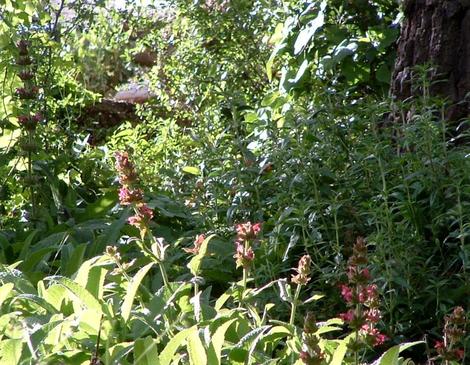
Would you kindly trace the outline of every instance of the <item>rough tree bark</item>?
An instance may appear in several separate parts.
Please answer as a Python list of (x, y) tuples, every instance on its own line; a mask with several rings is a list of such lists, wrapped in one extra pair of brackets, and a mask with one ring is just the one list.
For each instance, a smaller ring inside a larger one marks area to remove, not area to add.
[(435, 67), (430, 76), (432, 84), (430, 90), (431, 95), (447, 98), (451, 104), (446, 113), (449, 120), (456, 120), (470, 116), (470, 99), (467, 95), (470, 91), (470, 0), (404, 0), (403, 6), (405, 18), (398, 43), (397, 58), (392, 79), (391, 92), (394, 97), (400, 100), (405, 100), (413, 95), (412, 81), (413, 77), (413, 67), (417, 65), (430, 64)]

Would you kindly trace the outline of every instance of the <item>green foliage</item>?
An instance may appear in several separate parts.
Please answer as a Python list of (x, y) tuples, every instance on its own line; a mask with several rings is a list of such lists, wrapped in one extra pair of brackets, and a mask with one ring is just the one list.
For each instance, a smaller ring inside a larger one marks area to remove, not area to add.
[[(427, 332), (433, 341), (439, 337), (451, 307), (469, 305), (469, 197), (468, 135), (465, 123), (457, 127), (445, 122), (445, 102), (429, 97), (426, 66), (418, 69), (414, 99), (399, 104), (384, 97), (394, 59), (394, 43), (398, 35), (398, 7), (395, 1), (344, 1), (340, 0), (271, 2), (243, 0), (219, 1), (175, 1), (142, 7), (130, 2), (120, 11), (101, 1), (69, 1), (58, 3), (0, 0), (0, 64), (2, 68), (0, 119), (0, 362), (7, 364), (87, 364), (101, 361), (106, 364), (305, 364), (306, 337), (317, 343), (324, 364), (408, 364), (407, 355), (423, 362), (437, 356), (431, 349), (424, 353), (421, 339)], [(358, 333), (349, 333), (337, 315), (345, 309), (336, 287), (347, 280), (345, 270), (358, 236), (367, 237), (372, 277), (381, 295), (383, 314), (380, 324), (391, 340), (379, 348), (353, 349)], [(19, 121), (18, 41), (30, 41), (35, 83), (41, 88), (33, 106), (45, 115), (33, 135), (39, 151), (26, 155), (21, 144), (27, 134)], [(126, 223), (136, 207), (120, 207), (112, 154), (126, 149), (137, 167), (143, 198), (154, 214), (145, 232)], [(127, 82), (148, 84), (151, 97), (141, 105), (128, 105), (134, 118), (110, 116), (107, 124), (89, 108), (125, 88)], [(251, 268), (236, 269), (233, 224), (247, 221), (263, 223), (263, 232), (250, 243), (254, 253)], [(295, 291), (290, 279), (298, 258), (306, 253), (312, 258), (311, 281)], [(313, 310), (318, 319), (304, 325), (318, 327), (308, 333), (300, 319)], [(206, 235), (199, 245), (184, 252), (198, 234)]]

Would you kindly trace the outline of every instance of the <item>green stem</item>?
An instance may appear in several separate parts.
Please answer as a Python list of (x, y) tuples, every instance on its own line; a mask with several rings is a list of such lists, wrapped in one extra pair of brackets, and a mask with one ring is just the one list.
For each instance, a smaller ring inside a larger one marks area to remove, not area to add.
[(291, 308), (291, 312), (290, 317), (289, 324), (292, 325), (294, 324), (295, 316), (299, 297), (302, 285), (299, 285), (298, 283), (294, 296)]
[(195, 279), (194, 284), (194, 296), (197, 297), (199, 290), (199, 286), (197, 282), (196, 281)]
[(163, 262), (159, 262), (159, 265), (163, 280), (164, 285), (169, 289), (170, 289), (169, 282), (165, 267)]

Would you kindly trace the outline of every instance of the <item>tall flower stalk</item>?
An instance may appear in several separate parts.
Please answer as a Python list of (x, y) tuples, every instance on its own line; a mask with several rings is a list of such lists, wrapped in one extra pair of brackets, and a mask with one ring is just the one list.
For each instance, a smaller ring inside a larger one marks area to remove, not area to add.
[(300, 359), (304, 364), (309, 365), (320, 365), (324, 363), (325, 359), (325, 355), (320, 347), (320, 339), (317, 334), (318, 328), (315, 317), (312, 312), (308, 312), (305, 318), (303, 331), (302, 334), (302, 349), (300, 353)]
[(36, 216), (37, 205), (34, 186), (37, 182), (33, 169), (33, 157), (37, 150), (37, 144), (35, 138), (35, 132), (38, 124), (44, 119), (40, 112), (35, 111), (39, 89), (35, 84), (34, 79), (33, 64), (33, 60), (30, 54), (30, 42), (25, 39), (21, 39), (17, 44), (17, 50), (18, 54), (16, 60), (16, 64), (18, 68), (18, 77), (23, 81), (23, 86), (16, 89), (15, 94), (19, 101), (18, 106), (19, 112), (17, 116), (18, 123), (22, 131), (22, 137), (20, 143), (20, 147), (25, 153), (27, 160), (27, 177), (25, 182), (29, 187), (31, 207), (31, 215), (34, 220)]
[(252, 247), (258, 236), (261, 230), (261, 223), (252, 224), (251, 222), (241, 223), (235, 226), (237, 234), (235, 242), (235, 252), (234, 257), (236, 261), (236, 267), (242, 267), (243, 271), (241, 299), (243, 299), (247, 286), (247, 283), (251, 267), (252, 267), (255, 255)]
[(298, 301), (302, 286), (304, 286), (310, 281), (311, 267), (311, 259), (309, 255), (305, 255), (301, 257), (298, 263), (298, 267), (294, 270), (298, 273), (292, 276), (291, 282), (297, 285), (291, 307), (291, 311), (289, 324), (293, 325), (294, 323), (295, 317)]
[(465, 352), (461, 346), (465, 336), (465, 328), (467, 321), (464, 309), (461, 307), (456, 307), (450, 315), (445, 317), (444, 335), (442, 341), (436, 341), (434, 347), (437, 353), (437, 358), (443, 360), (445, 365), (449, 365), (455, 361), (459, 362), (464, 360)]
[(345, 301), (348, 308), (347, 312), (339, 314), (340, 318), (347, 324), (354, 334), (352, 341), (348, 344), (350, 349), (354, 355), (354, 363), (359, 365), (359, 353), (366, 345), (377, 346), (383, 344), (387, 337), (379, 331), (376, 327), (381, 318), (381, 313), (379, 309), (379, 296), (377, 286), (371, 283), (371, 276), (368, 268), (367, 249), (364, 239), (358, 238), (356, 243), (353, 248), (353, 255), (349, 258), (347, 271), (348, 283), (340, 285), (342, 297)]
[[(138, 228), (140, 233), (140, 241), (138, 241), (139, 246), (145, 254), (153, 259), (159, 266), (161, 273), (163, 282), (166, 287), (169, 287), (169, 282), (164, 263), (166, 247), (162, 238), (156, 238), (152, 233), (149, 227), (151, 221), (154, 215), (153, 210), (144, 202), (143, 191), (138, 186), (138, 176), (134, 165), (129, 159), (128, 152), (117, 152), (115, 155), (116, 162), (115, 167), (118, 172), (121, 186), (119, 190), (119, 200), (121, 205), (126, 206), (131, 206), (135, 214), (128, 218), (128, 223)], [(145, 243), (147, 239), (150, 243), (150, 249)]]

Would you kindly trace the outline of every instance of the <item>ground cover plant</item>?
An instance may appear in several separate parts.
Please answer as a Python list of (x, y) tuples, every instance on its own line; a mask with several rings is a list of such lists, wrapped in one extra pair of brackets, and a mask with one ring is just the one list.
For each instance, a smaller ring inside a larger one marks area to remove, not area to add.
[[(229, 0), (186, 1), (0, 0), (0, 95), (0, 364), (209, 364), (379, 364), (468, 364), (469, 255), (470, 173), (467, 118), (452, 119), (451, 100), (434, 92), (446, 79), (432, 61), (410, 66), (412, 97), (403, 100), (388, 94), (401, 24), (413, 8), (412, 1), (263, 1)], [(461, 15), (463, 4), (447, 9), (447, 18)]]

